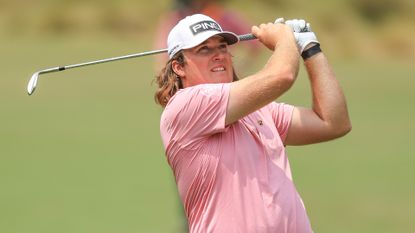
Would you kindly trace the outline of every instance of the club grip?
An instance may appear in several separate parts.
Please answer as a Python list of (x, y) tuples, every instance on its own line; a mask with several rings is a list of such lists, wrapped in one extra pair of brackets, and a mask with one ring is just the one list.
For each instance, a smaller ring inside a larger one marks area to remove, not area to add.
[(250, 40), (257, 39), (253, 34), (249, 33), (249, 34), (238, 35), (239, 40), (241, 41), (245, 41)]

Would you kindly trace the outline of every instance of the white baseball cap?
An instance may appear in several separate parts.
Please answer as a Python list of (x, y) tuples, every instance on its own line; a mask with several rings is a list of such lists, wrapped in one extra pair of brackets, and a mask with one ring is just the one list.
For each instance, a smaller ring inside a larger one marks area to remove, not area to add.
[(206, 15), (200, 14), (193, 14), (195, 15), (188, 16), (178, 22), (169, 33), (167, 41), (169, 58), (171, 58), (178, 52), (183, 49), (187, 49), (192, 48), (200, 44), (214, 35), (218, 35), (222, 36), (229, 45), (237, 43), (239, 40), (238, 36), (234, 33), (226, 31), (223, 31), (219, 24), (214, 20)]

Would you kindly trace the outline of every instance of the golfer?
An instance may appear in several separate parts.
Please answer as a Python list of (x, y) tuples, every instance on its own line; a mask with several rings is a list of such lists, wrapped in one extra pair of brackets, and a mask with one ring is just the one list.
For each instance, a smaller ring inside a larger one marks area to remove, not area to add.
[[(168, 51), (170, 59), (156, 79), (159, 87), (155, 95), (156, 100), (164, 109), (161, 117), (160, 128), (167, 159), (173, 171), (191, 233), (211, 232), (216, 233), (310, 233), (312, 230), (306, 210), (293, 182), (290, 167), (285, 149), (285, 145), (302, 145), (326, 141), (342, 136), (351, 130), (345, 98), (315, 35), (304, 20), (283, 20), (252, 27), (252, 32), (262, 44), (273, 52), (265, 66), (256, 73), (239, 81), (232, 66), (232, 57), (227, 47), (238, 42), (238, 37), (233, 33), (224, 31), (214, 20), (205, 15), (197, 14), (182, 19), (170, 32), (168, 38)], [(299, 68), (299, 61), (302, 56), (308, 74), (312, 91), (312, 108), (299, 107), (273, 101), (288, 91), (295, 81)]]

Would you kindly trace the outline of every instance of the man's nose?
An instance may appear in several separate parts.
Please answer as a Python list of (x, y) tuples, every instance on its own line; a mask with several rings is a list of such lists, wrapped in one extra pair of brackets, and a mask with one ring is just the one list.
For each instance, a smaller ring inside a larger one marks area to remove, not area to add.
[(221, 48), (218, 47), (214, 49), (214, 51), (213, 56), (214, 60), (223, 60), (225, 56), (226, 52), (221, 49)]

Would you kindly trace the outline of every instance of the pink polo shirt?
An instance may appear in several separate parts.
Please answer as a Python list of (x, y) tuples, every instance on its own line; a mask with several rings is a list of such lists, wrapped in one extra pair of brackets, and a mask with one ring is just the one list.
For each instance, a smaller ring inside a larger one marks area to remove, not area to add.
[(288, 159), (285, 150), (283, 142), (287, 134), (291, 119), (293, 106), (282, 104), (272, 103), (230, 125), (224, 126), (230, 88), (229, 84), (205, 84), (183, 89), (177, 92), (168, 103), (161, 117), (161, 134), (168, 162), (174, 173), (180, 196), (183, 203), (191, 233), (311, 233), (312, 231), (304, 205), (293, 183)]

